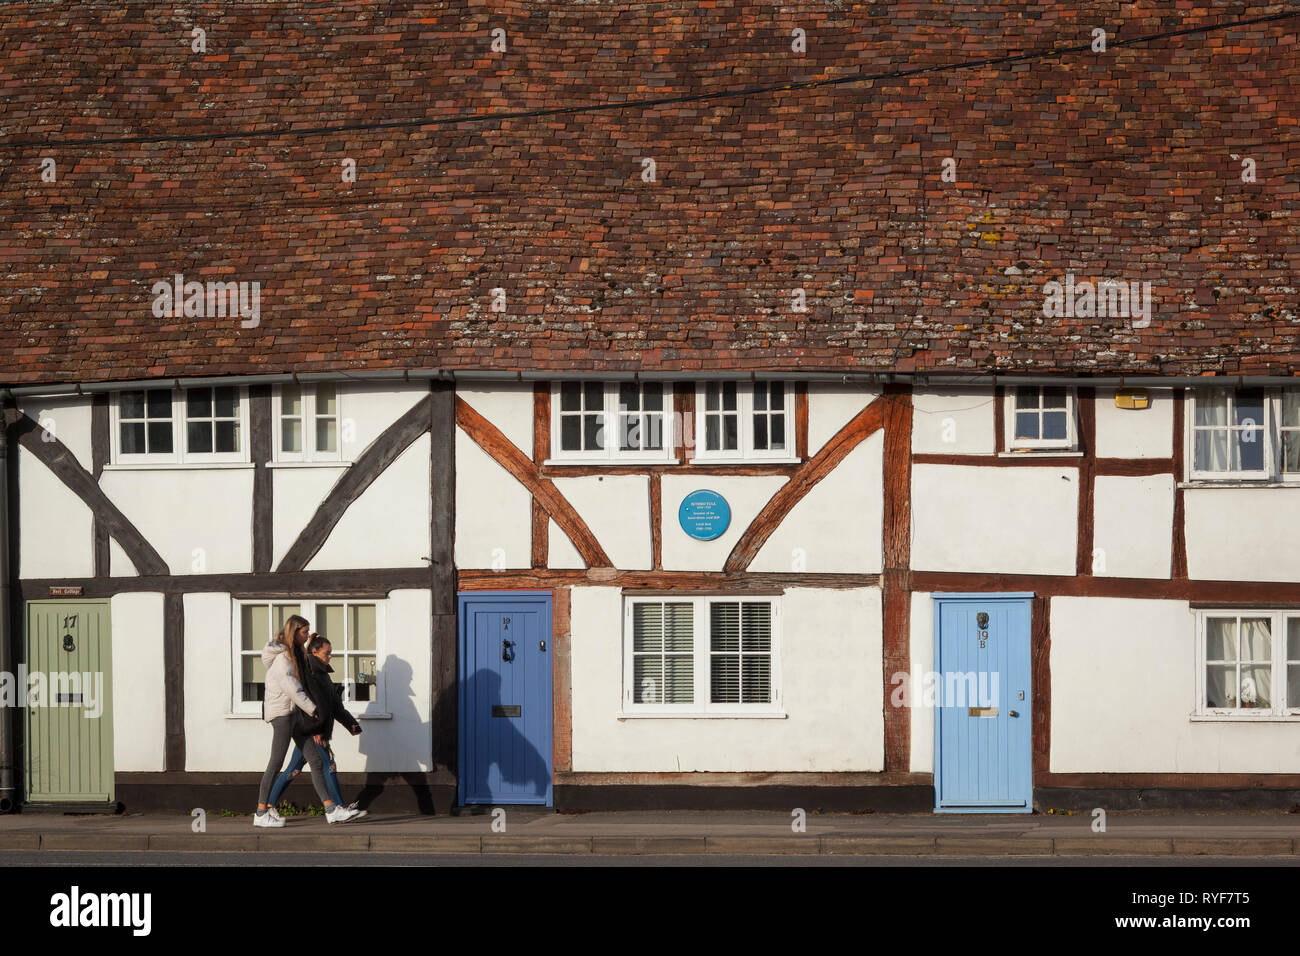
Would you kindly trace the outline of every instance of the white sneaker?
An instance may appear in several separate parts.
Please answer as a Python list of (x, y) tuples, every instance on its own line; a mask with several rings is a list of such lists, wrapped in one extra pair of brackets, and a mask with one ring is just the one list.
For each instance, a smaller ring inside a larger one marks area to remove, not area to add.
[(336, 804), (327, 811), (325, 815), (328, 822), (332, 824), (346, 822), (354, 818), (358, 815), (357, 811)]
[(275, 811), (269, 810), (267, 812), (254, 815), (254, 826), (259, 827), (269, 827), (276, 828), (285, 826), (285, 821), (277, 815), (273, 815)]
[(274, 807), (269, 807), (266, 813), (274, 819), (280, 821), (282, 825), (285, 822), (283, 818)]
[(347, 806), (347, 809), (352, 810), (355, 814), (355, 819), (359, 819), (368, 815), (368, 811), (358, 807), (356, 801)]

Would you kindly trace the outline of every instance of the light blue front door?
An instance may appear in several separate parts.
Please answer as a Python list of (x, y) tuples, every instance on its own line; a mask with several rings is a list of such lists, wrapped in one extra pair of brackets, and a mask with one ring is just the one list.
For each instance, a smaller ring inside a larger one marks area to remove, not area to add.
[(459, 595), (459, 798), (461, 804), (515, 804), (552, 805), (552, 735), (551, 592), (470, 592)]
[(936, 812), (1032, 812), (1032, 779), (1031, 594), (935, 595), (935, 671), (934, 675)]

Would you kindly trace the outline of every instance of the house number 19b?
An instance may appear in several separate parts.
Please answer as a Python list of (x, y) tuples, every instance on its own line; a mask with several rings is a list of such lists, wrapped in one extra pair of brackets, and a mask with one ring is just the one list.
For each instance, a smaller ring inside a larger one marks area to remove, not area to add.
[(988, 639), (988, 631), (985, 629), (978, 630), (979, 646), (982, 650), (986, 647), (986, 643)]

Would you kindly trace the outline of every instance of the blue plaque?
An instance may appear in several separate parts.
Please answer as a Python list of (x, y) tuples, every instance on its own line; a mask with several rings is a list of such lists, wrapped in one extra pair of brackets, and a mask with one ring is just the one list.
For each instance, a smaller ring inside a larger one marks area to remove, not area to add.
[(726, 500), (718, 493), (708, 490), (700, 490), (688, 494), (682, 501), (678, 511), (679, 522), (684, 532), (690, 537), (697, 540), (708, 541), (718, 538), (728, 529), (731, 516), (730, 508)]

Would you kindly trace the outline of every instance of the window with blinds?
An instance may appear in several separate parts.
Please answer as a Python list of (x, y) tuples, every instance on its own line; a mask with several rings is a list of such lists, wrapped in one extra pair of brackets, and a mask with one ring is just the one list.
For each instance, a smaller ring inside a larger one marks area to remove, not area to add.
[(747, 600), (723, 597), (702, 596), (677, 598), (629, 598), (625, 611), (624, 710), (685, 715), (775, 713), (781, 698), (777, 679), (777, 603), (771, 599)]

